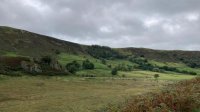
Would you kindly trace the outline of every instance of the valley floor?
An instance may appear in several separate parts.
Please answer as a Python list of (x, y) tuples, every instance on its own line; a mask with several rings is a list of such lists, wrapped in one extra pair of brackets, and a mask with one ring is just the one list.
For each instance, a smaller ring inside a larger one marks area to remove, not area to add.
[[(167, 84), (172, 83), (178, 80), (159, 80), (158, 82), (152, 79), (150, 79), (144, 75), (145, 78), (131, 77), (127, 78), (113, 77), (115, 78), (109, 77), (97, 77), (93, 78), (75, 77), (68, 76), (64, 77), (45, 77), (37, 76), (33, 77), (29, 76), (15, 77), (11, 77), (0, 75), (0, 112), (89, 112), (93, 111), (100, 110), (105, 107), (109, 104), (117, 104), (120, 102), (124, 102), (126, 99), (136, 95), (143, 94), (149, 92), (158, 92)], [(181, 79), (189, 79), (193, 77), (182, 76)], [(175, 77), (174, 79), (178, 79), (174, 75), (167, 77)], [(139, 76), (143, 76), (141, 72)]]

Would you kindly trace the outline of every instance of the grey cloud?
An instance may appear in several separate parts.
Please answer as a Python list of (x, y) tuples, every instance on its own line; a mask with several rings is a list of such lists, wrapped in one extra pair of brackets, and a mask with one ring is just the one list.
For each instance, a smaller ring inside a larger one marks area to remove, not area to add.
[(199, 0), (128, 0), (33, 0), (1, 0), (0, 5), (0, 25), (4, 25), (23, 29), (51, 36), (65, 40), (76, 42), (83, 44), (97, 44), (115, 47), (145, 47), (157, 49), (172, 49), (195, 50), (200, 50), (200, 30), (199, 32), (200, 26), (200, 13)]

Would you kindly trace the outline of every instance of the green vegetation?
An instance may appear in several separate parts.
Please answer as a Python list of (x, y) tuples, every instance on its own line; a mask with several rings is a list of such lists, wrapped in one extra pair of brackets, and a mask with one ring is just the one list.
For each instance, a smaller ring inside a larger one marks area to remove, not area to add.
[(159, 66), (158, 64), (158, 67), (155, 63), (154, 65), (150, 63), (147, 59), (143, 58), (139, 57), (141, 58), (135, 57), (131, 57), (129, 60), (134, 63), (138, 64), (137, 68), (139, 69), (152, 71), (159, 72), (170, 71), (180, 73), (193, 75), (197, 75), (197, 73), (193, 71), (182, 70), (178, 69), (175, 67), (168, 66), (164, 65), (165, 66)]
[[(200, 74), (200, 52), (178, 51), (163, 51), (147, 49), (129, 48), (118, 48), (114, 49), (109, 47), (95, 45), (89, 46), (81, 45), (56, 39), (49, 37), (32, 33), (22, 30), (15, 29), (7, 27), (0, 27), (0, 98), (0, 111), (7, 112), (11, 112), (15, 109), (15, 112), (31, 112), (46, 111), (50, 112), (75, 111), (80, 112), (100, 110), (99, 108), (105, 109), (105, 106), (110, 103), (117, 103), (117, 104), (125, 99), (135, 95), (139, 95), (150, 92), (157, 93), (162, 89), (164, 85), (171, 84), (177, 81), (194, 78)], [(200, 107), (193, 107), (198, 109)]]
[(154, 74), (154, 77), (157, 82), (159, 77), (160, 77), (159, 74)]
[(95, 65), (94, 67), (94, 64), (87, 59), (88, 60), (83, 61), (82, 68), (85, 69), (94, 69)]
[(124, 58), (124, 56), (116, 51), (108, 47), (104, 46), (103, 46), (94, 45), (90, 46), (87, 50), (88, 53), (95, 58), (100, 59), (113, 59), (118, 58), (116, 59)]
[(117, 75), (118, 73), (118, 69), (117, 68), (113, 68), (111, 72), (112, 75)]
[[(120, 77), (121, 76), (124, 75), (128, 78), (134, 77), (144, 79), (150, 79), (154, 80), (154, 75), (157, 74), (158, 74), (157, 72), (146, 71), (140, 70), (135, 70), (137, 71), (127, 72), (119, 72)], [(178, 81), (187, 79), (191, 79), (195, 77), (196, 76), (191, 75), (179, 74), (171, 72), (167, 72), (165, 73), (159, 73), (159, 76), (159, 80), (169, 80)]]
[(51, 61), (52, 63), (52, 58), (49, 56), (45, 56), (41, 58), (41, 63), (45, 64), (50, 65)]
[(75, 61), (74, 61), (70, 63), (69, 62), (66, 66), (66, 69), (71, 73), (75, 74), (80, 68), (80, 64)]

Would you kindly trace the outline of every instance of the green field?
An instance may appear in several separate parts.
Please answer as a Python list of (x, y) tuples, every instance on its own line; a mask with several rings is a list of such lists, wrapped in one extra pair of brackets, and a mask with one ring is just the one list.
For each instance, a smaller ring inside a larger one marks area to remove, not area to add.
[[(62, 77), (45, 77), (39, 76), (33, 77), (29, 76), (15, 77), (1, 76), (0, 81), (0, 112), (90, 112), (94, 111), (99, 110), (105, 107), (109, 104), (116, 104), (124, 101), (128, 98), (135, 95), (143, 94), (149, 92), (157, 92), (161, 90), (163, 86), (169, 83), (173, 83), (175, 81), (185, 79), (189, 79), (194, 76), (180, 75), (168, 75), (164, 77), (164, 73), (160, 78), (158, 82), (150, 78), (145, 75), (149, 74), (150, 77), (154, 73), (138, 71), (137, 72), (127, 73), (126, 74), (130, 78), (114, 77), (106, 77), (86, 78), (66, 76)], [(173, 78), (175, 80), (169, 80)]]
[[(66, 41), (59, 40), (48, 36), (41, 35), (18, 29), (7, 27), (0, 27), (0, 112), (90, 112), (104, 110), (109, 105), (117, 105), (122, 104), (133, 97), (146, 94), (150, 92), (156, 93), (166, 89), (168, 84), (173, 86), (174, 83), (184, 80), (200, 76), (200, 52), (194, 51), (173, 51), (155, 50), (143, 48), (112, 48), (104, 46), (94, 45), (82, 45)], [(154, 77), (158, 76), (157, 79)]]

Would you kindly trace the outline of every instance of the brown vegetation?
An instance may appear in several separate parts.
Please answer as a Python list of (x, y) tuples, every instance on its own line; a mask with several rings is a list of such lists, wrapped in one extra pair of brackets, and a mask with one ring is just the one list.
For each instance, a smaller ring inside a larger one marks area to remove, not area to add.
[(122, 110), (124, 112), (170, 112), (168, 111), (177, 112), (191, 112), (195, 109), (200, 107), (200, 79), (199, 77), (191, 80), (183, 81), (182, 81), (176, 84), (172, 85), (165, 90), (159, 93), (155, 94), (138, 96), (132, 100), (128, 101), (128, 102)]

